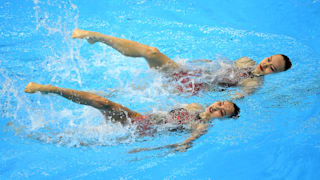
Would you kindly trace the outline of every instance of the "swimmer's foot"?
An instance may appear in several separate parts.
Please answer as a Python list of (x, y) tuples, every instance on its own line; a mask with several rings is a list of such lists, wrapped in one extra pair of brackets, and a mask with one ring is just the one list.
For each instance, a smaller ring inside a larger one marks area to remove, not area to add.
[(92, 33), (94, 32), (88, 31), (87, 31), (79, 29), (74, 29), (73, 33), (72, 34), (72, 38), (75, 39), (84, 39), (84, 38), (91, 44), (93, 44), (97, 42), (99, 40), (96, 37), (92, 36)]
[(30, 82), (25, 88), (24, 92), (29, 93), (34, 93), (38, 91), (39, 91), (41, 92), (44, 86), (43, 85), (32, 82)]
[(88, 35), (88, 31), (83, 30), (79, 29), (74, 29), (73, 33), (72, 34), (72, 38), (75, 39), (82, 39), (87, 37)]

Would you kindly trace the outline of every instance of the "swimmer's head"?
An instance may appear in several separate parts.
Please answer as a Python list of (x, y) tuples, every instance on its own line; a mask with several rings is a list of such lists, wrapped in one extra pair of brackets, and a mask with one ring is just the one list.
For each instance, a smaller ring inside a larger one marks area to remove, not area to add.
[(208, 107), (207, 107), (205, 112), (210, 119), (215, 118), (222, 118), (226, 117), (233, 118), (237, 118), (239, 114), (240, 110), (240, 108), (235, 104), (229, 101), (223, 101), (221, 102), (219, 101), (212, 104)]
[(289, 58), (285, 55), (281, 54), (277, 54), (269, 57), (267, 57), (261, 61), (253, 72), (254, 73), (258, 75), (263, 75), (275, 73), (285, 71), (291, 68), (292, 64)]

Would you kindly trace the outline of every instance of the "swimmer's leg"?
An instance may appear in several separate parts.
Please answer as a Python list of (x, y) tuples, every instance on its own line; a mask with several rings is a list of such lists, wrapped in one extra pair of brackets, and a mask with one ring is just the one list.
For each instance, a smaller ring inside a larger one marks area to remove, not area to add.
[(115, 49), (125, 56), (134, 57), (144, 57), (146, 60), (150, 68), (156, 68), (156, 69), (164, 67), (173, 68), (177, 68), (178, 64), (176, 63), (168, 57), (159, 51), (157, 48), (149, 46), (133, 41), (102, 34), (98, 32), (87, 31), (78, 29), (75, 29), (72, 34), (72, 38), (77, 38), (81, 39), (86, 38), (90, 44), (93, 44), (97, 42), (101, 42)]
[(33, 93), (37, 92), (48, 93), (53, 93), (59, 95), (72, 101), (79, 104), (88, 105), (93, 107), (99, 110), (107, 117), (111, 117), (113, 120), (121, 122), (122, 124), (126, 124), (127, 122), (127, 117), (134, 118), (138, 116), (142, 116), (140, 114), (125, 107), (120, 104), (118, 104), (107, 99), (103, 97), (97, 95), (93, 93), (82, 91), (57, 87), (47, 84), (49, 85), (43, 85), (32, 82), (31, 82), (26, 86), (25, 91), (27, 93)]

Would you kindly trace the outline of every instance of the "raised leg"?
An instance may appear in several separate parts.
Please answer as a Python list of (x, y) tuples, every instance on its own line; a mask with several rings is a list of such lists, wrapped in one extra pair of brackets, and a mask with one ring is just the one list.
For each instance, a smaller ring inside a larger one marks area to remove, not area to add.
[(126, 124), (127, 122), (127, 117), (134, 118), (142, 115), (125, 107), (120, 104), (118, 104), (109, 100), (105, 98), (92, 93), (70, 89), (63, 88), (57, 87), (50, 85), (43, 85), (32, 82), (31, 82), (26, 86), (25, 91), (27, 93), (33, 93), (37, 92), (48, 93), (52, 93), (57, 94), (74, 102), (79, 104), (88, 105), (100, 110), (106, 117), (111, 117), (113, 120), (121, 122), (122, 124)]
[(155, 68), (159, 69), (164, 68), (164, 70), (168, 68), (177, 68), (178, 64), (173, 61), (168, 57), (159, 51), (157, 48), (149, 46), (133, 41), (102, 34), (98, 32), (87, 31), (78, 29), (75, 29), (72, 34), (72, 38), (77, 38), (81, 39), (85, 38), (91, 44), (93, 44), (97, 42), (101, 42), (115, 49), (125, 56), (134, 57), (144, 57), (148, 63), (149, 67), (151, 68)]

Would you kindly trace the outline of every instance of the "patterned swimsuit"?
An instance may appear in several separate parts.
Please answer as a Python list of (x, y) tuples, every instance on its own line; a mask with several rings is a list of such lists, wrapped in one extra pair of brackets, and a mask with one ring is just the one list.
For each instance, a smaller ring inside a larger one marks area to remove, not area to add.
[(183, 71), (175, 72), (170, 76), (172, 77), (174, 81), (178, 82), (178, 84), (176, 88), (182, 93), (186, 92), (191, 93), (194, 95), (198, 94), (200, 90), (204, 89), (206, 86), (206, 84), (202, 82), (198, 82), (193, 80), (196, 78), (196, 80), (200, 78), (202, 74), (202, 71), (200, 70), (196, 70), (194, 71)]
[(235, 68), (226, 69), (223, 73), (216, 73), (219, 75), (214, 76), (212, 79), (207, 82), (204, 81), (202, 76), (205, 74), (202, 70), (184, 71), (180, 71), (172, 73), (171, 78), (176, 82), (177, 82), (176, 88), (182, 93), (191, 93), (192, 95), (196, 95), (202, 90), (208, 88), (209, 85), (216, 85), (224, 87), (229, 87), (238, 86), (241, 81), (248, 78), (253, 78), (254, 76), (251, 72), (251, 68), (237, 68), (233, 67)]
[(199, 115), (199, 113), (191, 113), (187, 110), (184, 108), (180, 108), (170, 111), (168, 115), (161, 123), (157, 122), (157, 124), (153, 119), (152, 121), (153, 116), (152, 114), (148, 115), (140, 116), (131, 120), (131, 123), (137, 125), (137, 130), (141, 136), (149, 135), (153, 135), (155, 132), (156, 134), (156, 129), (152, 127), (155, 125), (166, 124), (171, 124), (176, 125), (177, 129), (183, 129), (183, 125), (185, 125), (193, 121), (196, 121), (201, 119)]

